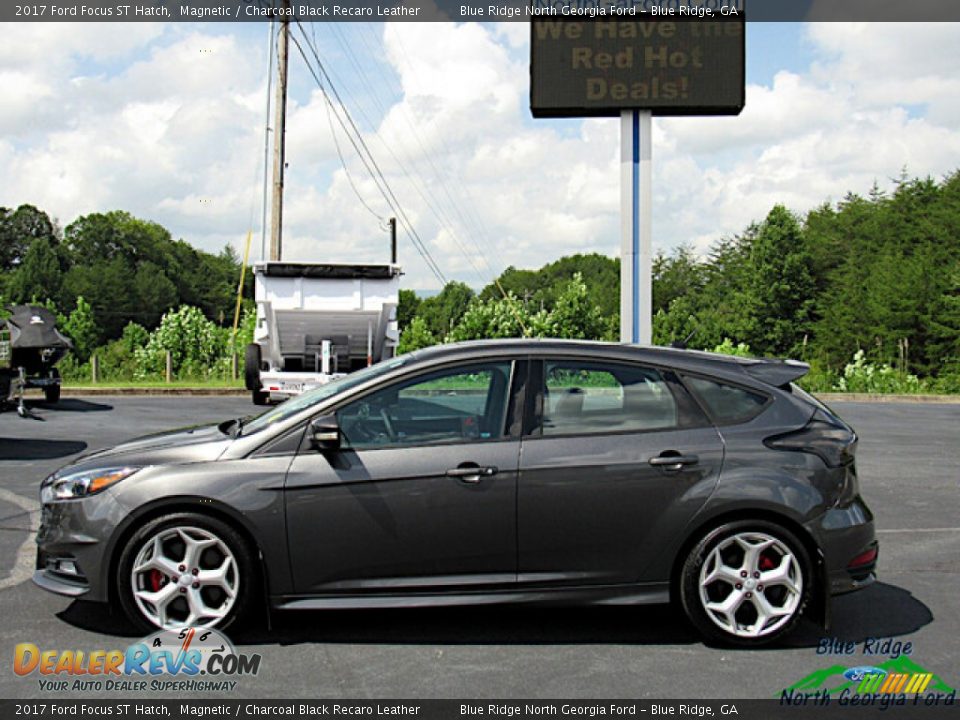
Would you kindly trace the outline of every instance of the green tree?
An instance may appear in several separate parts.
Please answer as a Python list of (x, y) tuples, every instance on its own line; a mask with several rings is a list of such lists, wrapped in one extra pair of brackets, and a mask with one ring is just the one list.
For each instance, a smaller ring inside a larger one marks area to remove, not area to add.
[(960, 374), (960, 321), (960, 260), (956, 260), (948, 271), (949, 284), (932, 304), (926, 319), (930, 339), (928, 351), (931, 357), (937, 359), (938, 364), (933, 373), (942, 376), (944, 372)]
[(488, 300), (502, 299), (504, 292), (514, 295), (533, 313), (543, 310), (550, 311), (575, 275), (579, 274), (582, 282), (586, 284), (589, 295), (609, 324), (609, 318), (619, 313), (619, 260), (596, 253), (566, 256), (543, 266), (538, 270), (526, 270), (508, 267), (495, 282), (489, 284), (480, 294), (481, 299)]
[(745, 290), (746, 310), (745, 336), (741, 339), (762, 353), (779, 355), (790, 354), (797, 351), (804, 336), (809, 330), (813, 300), (814, 283), (811, 272), (811, 259), (805, 247), (799, 222), (785, 207), (778, 205), (772, 209), (752, 240), (747, 264)]
[(558, 338), (598, 340), (614, 338), (607, 337), (609, 326), (600, 309), (593, 301), (588, 292), (587, 286), (580, 274), (576, 272), (573, 277), (566, 285), (556, 300), (551, 311), (546, 314), (543, 334)]
[(134, 322), (129, 322), (124, 328), (122, 336), (122, 340), (129, 352), (132, 353), (136, 350), (145, 346), (149, 340), (149, 333), (146, 328), (139, 324)]
[(47, 238), (41, 237), (31, 243), (21, 262), (13, 273), (9, 281), (7, 291), (12, 301), (16, 303), (30, 302), (33, 297), (54, 297), (60, 290), (62, 279), (62, 271), (57, 253)]
[[(63, 244), (68, 267), (65, 277), (61, 303), (68, 306), (79, 293), (88, 299), (102, 323), (102, 340), (119, 337), (126, 323), (133, 321), (149, 326), (153, 326), (167, 309), (185, 304), (198, 307), (207, 318), (226, 324), (232, 316), (241, 263), (230, 245), (217, 254), (201, 252), (182, 240), (174, 241), (167, 230), (158, 224), (137, 218), (125, 212), (113, 211), (82, 216), (66, 227)], [(248, 298), (252, 293), (253, 273), (247, 273), (244, 291)]]
[(76, 300), (76, 305), (62, 324), (62, 330), (73, 342), (75, 356), (80, 364), (87, 361), (97, 345), (99, 334), (96, 320), (90, 304), (80, 295)]
[(402, 354), (410, 352), (437, 344), (438, 342), (434, 335), (430, 332), (426, 322), (422, 317), (414, 317), (410, 323), (401, 331), (398, 353)]
[(53, 248), (59, 244), (59, 229), (47, 214), (31, 205), (22, 205), (14, 210), (0, 207), (0, 271), (6, 272), (12, 270), (22, 263), (31, 245), (37, 240), (46, 240)]
[(418, 314), (427, 324), (429, 331), (436, 337), (444, 337), (460, 321), (474, 298), (474, 293), (465, 283), (453, 281), (448, 283), (439, 294), (425, 299), (421, 302)]
[(654, 257), (652, 265), (652, 288), (653, 312), (667, 311), (671, 303), (678, 298), (699, 293), (703, 288), (706, 279), (704, 270), (690, 246), (682, 245), (668, 255), (661, 251)]
[(698, 308), (693, 297), (689, 296), (679, 296), (672, 300), (666, 310), (662, 309), (657, 311), (652, 320), (652, 340), (654, 345), (669, 345), (675, 343), (694, 342), (697, 348), (705, 343), (711, 345), (709, 340), (702, 331), (701, 324), (698, 318)]
[(173, 282), (165, 275), (161, 267), (150, 261), (145, 261), (138, 267), (132, 284), (136, 297), (138, 312), (141, 321), (148, 325), (155, 325), (166, 311), (177, 305), (178, 295), (177, 289)]
[(419, 312), (422, 301), (413, 290), (404, 289), (400, 289), (397, 316), (398, 324), (401, 331), (410, 326), (414, 318)]
[(459, 321), (446, 337), (446, 342), (455, 342), (480, 339), (522, 337), (528, 335), (542, 335), (543, 325), (542, 316), (532, 316), (515, 296), (510, 294), (498, 300), (484, 301), (478, 298), (472, 301)]

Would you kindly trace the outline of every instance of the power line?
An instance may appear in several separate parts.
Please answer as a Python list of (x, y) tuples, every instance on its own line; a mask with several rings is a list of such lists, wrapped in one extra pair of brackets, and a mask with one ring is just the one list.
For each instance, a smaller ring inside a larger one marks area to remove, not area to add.
[[(312, 45), (299, 19), (295, 20), (305, 43), (309, 47), (324, 81), (316, 72), (297, 38), (291, 37), (313, 78), (364, 165), (367, 169), (385, 200), (394, 211), (417, 251), (435, 276), (444, 286), (447, 282), (446, 278), (416, 230), (386, 179), (340, 96), (316, 50)], [(336, 101), (336, 107), (331, 97), (330, 92)], [(337, 113), (337, 106), (343, 111)], [(326, 92), (329, 85), (330, 93)]]
[[(351, 134), (343, 118), (337, 111), (327, 91), (324, 83), (316, 73), (296, 38), (292, 38), (307, 67), (334, 113), (358, 155), (364, 164), (387, 203), (394, 211), (418, 252), (436, 277), (442, 284), (446, 284), (446, 278), (413, 227), (406, 214), (376, 163), (351, 117), (340, 99), (336, 90), (325, 71), (315, 49), (311, 48), (321, 71), (330, 84), (330, 88), (336, 98), (344, 115), (356, 134)], [(309, 45), (302, 27), (298, 19), (297, 24)]]
[[(374, 130), (373, 135), (378, 139), (395, 162), (407, 180), (439, 222), (440, 227), (446, 231), (455, 243), (482, 284), (486, 282), (484, 276), (460, 238), (453, 223), (440, 204), (431, 199), (425, 183), (415, 177), (387, 143)], [(401, 114), (436, 177), (440, 180), (441, 190), (466, 229), (471, 225), (450, 192), (448, 185), (426, 148), (420, 135), (413, 124), (405, 107), (401, 105)], [(527, 329), (515, 300), (507, 294), (477, 241), (468, 234), (477, 254), (493, 277), (493, 281), (515, 316), (523, 332), (527, 335)], [(380, 108), (381, 114), (386, 115), (377, 95), (351, 48), (344, 41), (341, 33), (334, 31), (337, 40), (345, 52), (362, 84), (366, 86), (371, 98)], [(311, 45), (301, 25), (301, 32), (329, 83), (341, 106), (345, 108), (328, 71), (320, 59), (315, 45)], [(360, 133), (347, 112), (347, 115), (359, 138)], [(371, 126), (373, 125), (359, 106), (358, 110)], [(401, 50), (409, 63), (405, 49), (401, 46)], [(364, 148), (370, 152), (361, 137)], [(361, 41), (366, 42), (360, 34)]]

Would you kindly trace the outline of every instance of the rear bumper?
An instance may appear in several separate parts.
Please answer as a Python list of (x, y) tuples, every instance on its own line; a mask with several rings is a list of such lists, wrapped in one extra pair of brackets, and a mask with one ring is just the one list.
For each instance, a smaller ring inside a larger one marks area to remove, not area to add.
[(830, 509), (815, 521), (808, 524), (807, 528), (817, 539), (823, 554), (823, 575), (826, 585), (825, 589), (829, 595), (839, 595), (867, 587), (876, 580), (875, 572), (877, 557), (851, 565), (851, 562), (872, 550), (878, 549), (872, 513), (858, 495), (849, 505)]
[(25, 383), (25, 387), (30, 388), (44, 388), (62, 385), (62, 379), (59, 377), (28, 377)]
[(264, 371), (260, 373), (261, 390), (269, 394), (273, 397), (288, 397), (297, 395), (325, 384), (332, 380), (343, 376), (343, 374), (332, 374), (272, 371)]

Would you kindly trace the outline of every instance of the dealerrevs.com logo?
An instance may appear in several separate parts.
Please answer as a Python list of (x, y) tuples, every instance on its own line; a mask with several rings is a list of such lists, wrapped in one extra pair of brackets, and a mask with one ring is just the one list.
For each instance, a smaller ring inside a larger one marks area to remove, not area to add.
[(237, 677), (258, 675), (262, 658), (258, 653), (238, 653), (227, 637), (213, 629), (188, 627), (180, 630), (161, 630), (130, 645), (124, 650), (41, 649), (35, 643), (18, 643), (14, 650), (13, 672), (22, 677), (38, 676), (39, 690), (53, 692), (96, 691), (142, 691), (229, 692), (235, 690), (238, 684)]

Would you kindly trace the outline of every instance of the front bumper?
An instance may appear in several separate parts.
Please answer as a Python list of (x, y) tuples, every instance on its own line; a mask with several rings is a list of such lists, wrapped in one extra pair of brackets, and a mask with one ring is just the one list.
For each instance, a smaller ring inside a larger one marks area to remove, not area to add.
[(128, 512), (114, 500), (109, 489), (103, 493), (76, 500), (46, 503), (41, 506), (41, 518), (36, 540), (38, 548), (36, 566), (33, 582), (42, 589), (62, 595), (103, 602), (109, 599), (109, 540)]

